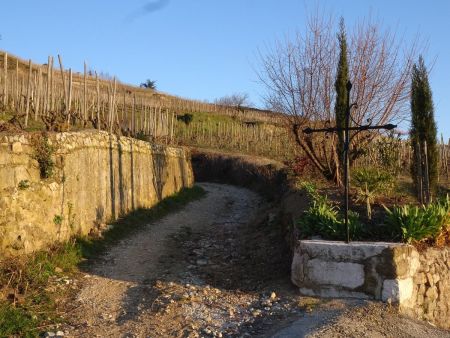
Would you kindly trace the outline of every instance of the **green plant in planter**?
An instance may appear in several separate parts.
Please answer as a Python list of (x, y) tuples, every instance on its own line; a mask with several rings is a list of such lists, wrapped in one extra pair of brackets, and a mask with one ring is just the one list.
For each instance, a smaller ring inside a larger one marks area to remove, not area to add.
[(379, 193), (389, 191), (393, 188), (393, 179), (392, 175), (387, 172), (374, 168), (361, 168), (363, 169), (356, 170), (352, 176), (353, 182), (357, 187), (357, 193), (356, 202), (362, 202), (366, 204), (367, 215), (368, 219), (372, 219), (372, 209), (371, 205), (374, 203), (379, 194)]
[[(346, 238), (346, 229), (344, 220), (338, 207), (331, 202), (326, 195), (319, 194), (314, 186), (309, 184), (303, 186), (312, 200), (312, 202), (309, 208), (300, 219), (298, 223), (301, 237), (305, 238), (319, 235), (326, 239), (342, 240)], [(349, 211), (349, 219), (350, 237), (354, 240), (360, 238), (363, 230), (363, 226), (360, 222), (358, 213)]]
[(385, 208), (387, 213), (386, 224), (397, 237), (401, 237), (403, 241), (408, 243), (417, 242), (428, 240), (436, 240), (443, 231), (447, 231), (450, 223), (450, 201), (448, 196), (444, 199), (422, 207), (408, 205), (395, 207), (391, 209)]

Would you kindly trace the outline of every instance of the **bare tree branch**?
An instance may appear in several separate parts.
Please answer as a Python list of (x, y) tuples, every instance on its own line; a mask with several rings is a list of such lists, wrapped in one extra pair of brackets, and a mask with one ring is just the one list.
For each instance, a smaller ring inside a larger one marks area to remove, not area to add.
[[(309, 17), (305, 33), (297, 33), (294, 38), (277, 41), (274, 45), (263, 52), (259, 51), (259, 57), (261, 66), (258, 75), (266, 90), (266, 103), (271, 109), (285, 114), (286, 122), (297, 144), (323, 174), (329, 178), (338, 176), (336, 172), (338, 167), (336, 150), (337, 140), (335, 135), (321, 136), (317, 135), (307, 136), (301, 132), (306, 125), (312, 127), (335, 126), (334, 108), (335, 96), (334, 85), (338, 61), (338, 47), (336, 35), (336, 20), (331, 16), (317, 13)], [(410, 89), (410, 70), (418, 51), (418, 38), (410, 45), (406, 45), (394, 32), (382, 29), (380, 23), (368, 19), (356, 24), (348, 35), (350, 42), (348, 47), (349, 77), (353, 84), (350, 102), (358, 102), (357, 108), (351, 113), (355, 124), (382, 124), (402, 121), (407, 114)], [(364, 132), (353, 137), (351, 159), (353, 160), (360, 156), (362, 147), (376, 137), (377, 133)]]

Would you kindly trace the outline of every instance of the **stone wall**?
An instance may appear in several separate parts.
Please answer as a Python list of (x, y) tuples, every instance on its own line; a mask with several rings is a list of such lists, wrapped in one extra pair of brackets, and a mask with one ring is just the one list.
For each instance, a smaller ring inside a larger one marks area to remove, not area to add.
[(196, 181), (208, 181), (224, 183), (242, 186), (255, 191), (263, 195), (270, 200), (278, 200), (290, 189), (290, 185), (285, 168), (282, 164), (273, 160), (262, 157), (238, 154), (233, 154), (221, 153), (216, 151), (203, 149), (192, 149), (192, 163)]
[(427, 320), (443, 328), (450, 329), (450, 248), (431, 248), (423, 252), (419, 253), (413, 246), (399, 243), (380, 243), (352, 242), (348, 244), (341, 242), (304, 240), (296, 243), (291, 270), (291, 281), (298, 286), (301, 293), (308, 296), (333, 297), (348, 297), (379, 300), (398, 305), (400, 312), (415, 318)]
[(105, 132), (86, 131), (80, 132), (48, 134), (49, 143), (54, 149), (54, 153), (51, 157), (55, 164), (54, 172), (50, 178), (41, 179), (38, 162), (34, 159), (36, 143), (42, 136), (34, 134), (14, 135), (0, 135), (0, 253), (6, 254), (27, 253), (44, 247), (58, 240), (65, 240), (76, 234), (87, 234), (94, 228), (132, 210), (142, 207), (150, 207), (165, 197), (193, 184), (193, 177), (189, 153), (184, 149), (151, 144), (131, 138), (112, 136)]
[(429, 321), (445, 329), (450, 329), (450, 248), (431, 248), (419, 253), (420, 266), (417, 272), (414, 276), (414, 284), (412, 298), (400, 308), (400, 311), (413, 317)]

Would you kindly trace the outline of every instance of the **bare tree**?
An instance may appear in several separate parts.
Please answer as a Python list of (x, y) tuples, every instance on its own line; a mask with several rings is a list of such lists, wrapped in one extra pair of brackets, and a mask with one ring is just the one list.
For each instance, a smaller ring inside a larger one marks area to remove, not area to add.
[[(334, 110), (335, 94), (334, 86), (338, 61), (337, 51), (336, 25), (333, 17), (316, 14), (308, 18), (305, 34), (298, 33), (293, 39), (285, 39), (260, 54), (261, 68), (258, 76), (267, 89), (266, 103), (274, 110), (285, 113), (287, 125), (291, 131), (296, 143), (325, 177), (339, 182), (337, 143), (337, 136), (332, 134), (326, 135), (305, 134), (301, 131), (307, 126), (313, 127), (335, 126)], [(410, 88), (409, 74), (417, 49), (417, 40), (410, 46), (403, 45), (393, 32), (382, 30), (378, 23), (367, 20), (356, 25), (349, 33), (348, 57), (349, 63), (349, 77), (353, 84), (350, 102), (357, 102), (357, 106), (352, 112), (352, 124), (398, 122), (406, 117)], [(364, 132), (356, 135), (352, 140), (350, 157), (352, 161), (359, 157), (365, 145), (375, 137), (376, 133)]]
[(237, 114), (244, 114), (245, 108), (249, 107), (251, 104), (249, 100), (249, 97), (247, 93), (235, 93), (229, 96), (225, 96), (215, 100), (215, 104), (229, 107), (234, 108), (236, 113), (233, 117), (237, 117)]

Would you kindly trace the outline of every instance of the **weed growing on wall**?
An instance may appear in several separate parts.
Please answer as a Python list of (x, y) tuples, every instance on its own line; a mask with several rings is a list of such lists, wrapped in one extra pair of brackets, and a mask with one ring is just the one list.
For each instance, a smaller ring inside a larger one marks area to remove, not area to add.
[(69, 202), (68, 204), (67, 202), (68, 210), (68, 218), (69, 226), (71, 230), (74, 230), (75, 226), (75, 222), (76, 214), (74, 214), (73, 209), (73, 204)]
[(52, 158), (55, 150), (53, 146), (50, 145), (49, 140), (47, 134), (43, 133), (41, 135), (33, 140), (34, 152), (33, 158), (38, 161), (40, 172), (40, 177), (43, 179), (50, 178), (53, 173), (55, 164)]
[(21, 180), (18, 185), (18, 188), (21, 190), (25, 190), (29, 188), (30, 187), (30, 183), (29, 180)]
[(60, 226), (62, 223), (64, 219), (65, 218), (61, 215), (55, 215), (53, 220), (54, 224)]

